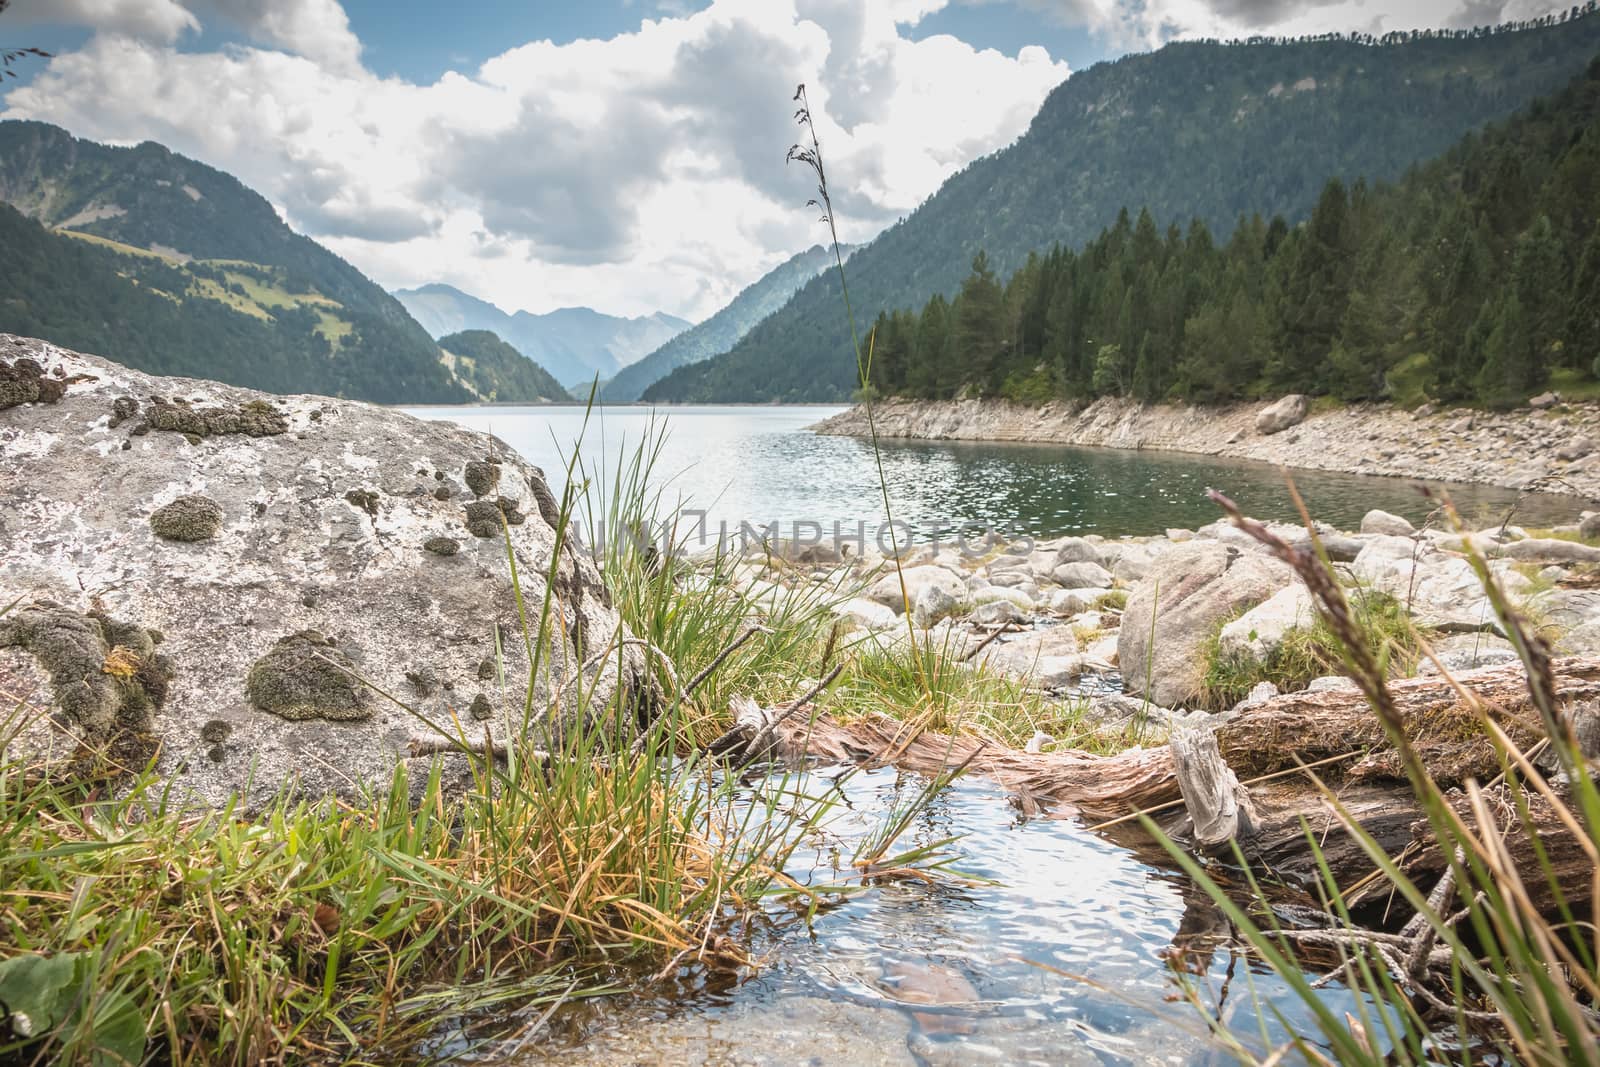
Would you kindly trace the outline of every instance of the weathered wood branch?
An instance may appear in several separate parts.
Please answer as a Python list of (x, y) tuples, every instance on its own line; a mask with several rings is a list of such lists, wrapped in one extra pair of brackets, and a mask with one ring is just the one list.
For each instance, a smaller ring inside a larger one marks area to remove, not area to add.
[[(882, 762), (890, 753), (896, 765), (931, 775), (960, 760), (1022, 797), (1028, 806), (1080, 812), (1089, 821), (1116, 819), (1133, 811), (1168, 810), (1158, 821), (1166, 831), (1212, 850), (1239, 839), (1251, 859), (1289, 880), (1310, 881), (1318, 872), (1305, 830), (1310, 826), (1331, 869), (1357, 902), (1376, 899), (1387, 891), (1358, 842), (1343, 830), (1345, 815), (1365, 830), (1418, 881), (1430, 884), (1449, 866), (1405, 781), (1397, 755), (1359, 691), (1341, 689), (1283, 695), (1220, 720), (1196, 735), (1180, 730), (1173, 745), (1100, 757), (1082, 752), (1029, 753), (965, 738), (912, 733), (907, 724), (882, 716), (840, 724), (827, 719), (786, 721), (778, 730), (778, 754), (850, 762)], [(1441, 788), (1452, 789), (1469, 779), (1492, 782), (1504, 770), (1502, 753), (1482, 726), (1485, 713), (1518, 745), (1532, 747), (1543, 735), (1520, 664), (1466, 672), (1456, 680), (1421, 678), (1396, 681), (1390, 687), (1410, 739)], [(1587, 858), (1544, 799), (1525, 795), (1538, 838), (1558, 875), (1572, 873), (1571, 901), (1587, 900), (1590, 890)], [(1556, 696), (1569, 709), (1600, 703), (1600, 660), (1568, 657), (1553, 664)], [(1512, 856), (1534, 865), (1534, 842), (1516, 826), (1504, 785), (1488, 790), (1503, 801)], [(1316, 773), (1333, 790), (1340, 812), (1299, 766), (1322, 762)], [(1466, 818), (1466, 798), (1454, 791), (1450, 800)]]

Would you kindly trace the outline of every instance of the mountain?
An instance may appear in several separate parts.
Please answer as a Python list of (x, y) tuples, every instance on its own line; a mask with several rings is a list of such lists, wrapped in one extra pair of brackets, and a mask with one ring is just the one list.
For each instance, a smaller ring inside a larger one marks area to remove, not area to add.
[[(705, 321), (680, 334), (644, 358), (622, 369), (603, 389), (601, 394), (603, 401), (619, 403), (638, 400), (643, 390), (678, 367), (706, 360), (729, 350), (755, 325), (782, 307), (800, 287), (835, 263), (832, 250), (819, 245), (789, 259), (740, 292), (728, 305)], [(844, 252), (848, 256), (853, 249), (846, 246)]]
[(442, 362), (438, 347), (397, 301), (343, 260), (285, 225), (268, 202), (233, 177), (151, 142), (125, 149), (77, 139), (58, 127), (36, 122), (4, 121), (0, 131), (0, 330), (38, 336), (75, 349), (92, 351), (153, 373), (199, 376), (277, 392), (314, 392), (382, 402), (463, 402), (473, 398)]
[(1579, 79), (1500, 124), (1470, 135), (1443, 157), (1412, 169), (1397, 185), (1327, 183), (1305, 227), (1252, 218), (1225, 244), (1216, 244), (1202, 222), (1161, 232), (1147, 210), (1132, 222), (1126, 214), (1079, 252), (1059, 247), (1029, 261), (1002, 285), (981, 255), (953, 301), (936, 294), (922, 310), (879, 315), (872, 382), (880, 392), (931, 398), (998, 395), (1025, 402), (1110, 396), (1206, 402), (1305, 393), (1347, 401), (1396, 400), (1411, 407), (1427, 399), (1509, 408), (1554, 383), (1566, 395), (1594, 395), (1600, 375), (1600, 57)]
[[(1091, 67), (1054, 89), (1020, 140), (953, 175), (929, 201), (853, 255), (848, 279), (857, 317), (865, 324), (883, 310), (921, 305), (934, 294), (953, 295), (981, 249), (1002, 277), (1052, 243), (1078, 248), (1114, 221), (1122, 207), (1146, 207), (1159, 220), (1201, 218), (1215, 233), (1227, 235), (1245, 213), (1304, 220), (1330, 178), (1392, 180), (1415, 162), (1438, 155), (1468, 132), (1554, 91), (1579, 73), (1600, 47), (1600, 18), (1591, 7), (1577, 17), (1525, 28), (1289, 41), (1185, 42)], [(645, 391), (646, 401), (840, 400), (858, 384), (837, 276), (824, 272), (723, 356), (677, 370)]]
[(587, 386), (596, 376), (605, 381), (690, 327), (689, 322), (661, 312), (634, 318), (614, 317), (583, 307), (561, 309), (540, 315), (522, 311), (510, 315), (492, 304), (447, 285), (433, 284), (393, 294), (434, 337), (467, 329), (492, 331), (568, 386)]
[(446, 358), (446, 363), (460, 382), (482, 400), (496, 402), (565, 402), (573, 399), (549, 373), (491, 332), (483, 330), (467, 330), (440, 337), (438, 343)]

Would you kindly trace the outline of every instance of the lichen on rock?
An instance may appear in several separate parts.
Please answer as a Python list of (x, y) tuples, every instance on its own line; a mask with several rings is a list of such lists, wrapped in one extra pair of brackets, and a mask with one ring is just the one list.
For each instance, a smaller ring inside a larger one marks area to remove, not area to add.
[(246, 679), (246, 696), (255, 710), (295, 721), (319, 718), (336, 721), (360, 721), (370, 718), (372, 712), (366, 688), (354, 676), (354, 665), (336, 643), (315, 630), (302, 630), (279, 639), (270, 651), (252, 665)]
[(148, 731), (153, 713), (164, 703), (173, 674), (172, 663), (155, 650), (159, 635), (134, 624), (120, 623), (98, 614), (86, 614), (52, 605), (39, 605), (20, 609), (0, 618), (0, 648), (18, 648), (30, 653), (50, 675), (55, 706), (82, 731), (84, 740), (92, 744), (112, 741), (119, 733)]
[(197, 542), (215, 537), (221, 527), (224, 516), (220, 505), (203, 495), (192, 494), (179, 497), (151, 514), (149, 521), (153, 531), (163, 539), (182, 542)]
[[(494, 501), (476, 500), (466, 504), (464, 508), (466, 525), (469, 532), (477, 537), (484, 538), (499, 537), (502, 531), (502, 510)], [(509, 522), (509, 516), (504, 521)]]
[(380, 497), (376, 491), (368, 489), (353, 489), (345, 493), (345, 500), (375, 518), (378, 514)]
[(47, 377), (42, 366), (36, 360), (24, 357), (11, 362), (0, 360), (0, 410), (28, 403), (57, 403), (65, 393), (67, 383), (60, 379)]
[(255, 437), (280, 435), (288, 431), (288, 418), (269, 401), (251, 400), (233, 407), (195, 408), (181, 401), (173, 402), (156, 396), (146, 412), (146, 420), (151, 428), (201, 437), (239, 434)]
[(500, 475), (500, 465), (492, 461), (473, 461), (465, 464), (464, 479), (468, 487), (476, 497), (483, 497), (488, 495), (498, 483)]

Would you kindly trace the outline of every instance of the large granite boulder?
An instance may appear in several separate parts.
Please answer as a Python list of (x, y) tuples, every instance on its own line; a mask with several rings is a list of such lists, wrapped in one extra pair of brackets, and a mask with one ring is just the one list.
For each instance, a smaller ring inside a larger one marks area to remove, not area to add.
[(1289, 394), (1264, 407), (1257, 415), (1255, 422), (1256, 429), (1260, 434), (1269, 435), (1281, 432), (1299, 424), (1306, 418), (1310, 410), (1310, 398), (1301, 394)]
[(1297, 580), (1287, 566), (1266, 555), (1242, 551), (1213, 541), (1195, 541), (1173, 546), (1158, 558), (1130, 592), (1118, 636), (1118, 660), (1126, 689), (1166, 707), (1187, 703), (1201, 692), (1204, 668), (1202, 649), (1224, 620), (1261, 603)]
[[(384, 788), (409, 739), (458, 722), (475, 743), (532, 730), (542, 740), (603, 709), (621, 685), (631, 721), (646, 710), (651, 686), (635, 645), (617, 646), (626, 635), (594, 565), (569, 543), (555, 564), (554, 610), (525, 724), (530, 672), (522, 613), (534, 644), (556, 543), (556, 505), (542, 474), (493, 437), (375, 406), (314, 396), (279, 397), (205, 381), (151, 376), (29, 339), (0, 334), (0, 609), (0, 704), (13, 721), (0, 735), (7, 759), (44, 761), (108, 750), (128, 768), (151, 759), (179, 796), (218, 806), (236, 793), (253, 809), (287, 787), (309, 797)], [(510, 577), (508, 541), (521, 584), (521, 607)]]

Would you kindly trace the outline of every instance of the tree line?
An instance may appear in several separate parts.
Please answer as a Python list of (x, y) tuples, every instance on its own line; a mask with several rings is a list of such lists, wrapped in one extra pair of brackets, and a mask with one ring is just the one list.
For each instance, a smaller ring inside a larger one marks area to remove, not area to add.
[(922, 309), (880, 313), (873, 334), (870, 387), (877, 392), (935, 399), (959, 395), (1002, 396), (1026, 402), (1106, 396), (1213, 402), (1297, 392), (1332, 395), (1346, 401), (1435, 399), (1498, 406), (1514, 405), (1551, 382), (1600, 378), (1600, 66), (1599, 57), (1573, 85), (1386, 186), (1329, 180), (1307, 222), (1291, 227), (1281, 218), (1243, 217), (1225, 242), (1217, 241), (1204, 221), (1160, 229), (1149, 211), (1127, 212), (1078, 252), (1060, 245), (1036, 255), (1002, 282), (981, 251), (953, 299), (936, 294)]

